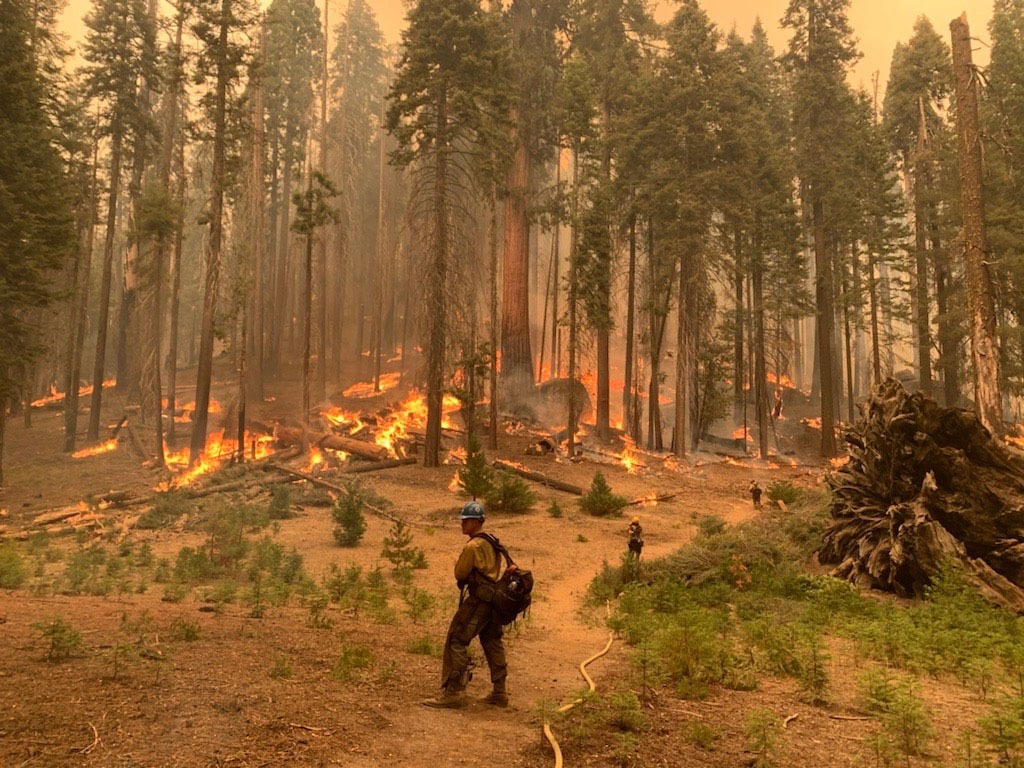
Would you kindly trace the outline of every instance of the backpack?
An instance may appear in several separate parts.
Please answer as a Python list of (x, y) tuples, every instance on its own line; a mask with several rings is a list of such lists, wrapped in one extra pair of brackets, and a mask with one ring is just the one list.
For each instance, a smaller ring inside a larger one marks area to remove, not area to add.
[(506, 566), (502, 574), (496, 582), (481, 576), (477, 582), (473, 594), (480, 599), (491, 604), (494, 615), (503, 626), (513, 623), (519, 615), (524, 613), (531, 604), (534, 579), (531, 571), (518, 568), (510, 568), (515, 564), (506, 547), (499, 542), (497, 538), (488, 533), (479, 533), (474, 535), (488, 541), (498, 554), (505, 558)]

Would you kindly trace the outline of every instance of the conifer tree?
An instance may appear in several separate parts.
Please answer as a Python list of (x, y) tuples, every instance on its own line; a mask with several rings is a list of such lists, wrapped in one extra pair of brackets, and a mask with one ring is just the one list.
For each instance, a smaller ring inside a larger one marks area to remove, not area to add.
[(424, 288), (427, 419), (424, 464), (429, 467), (439, 465), (443, 389), (446, 378), (449, 332), (446, 327), (454, 272), (453, 251), (456, 240), (456, 212), (474, 186), (480, 155), (487, 156), (486, 148), (495, 145), (505, 77), (503, 51), (493, 21), (471, 0), (420, 0), (409, 14), (409, 24), (403, 35), (404, 53), (390, 92), (386, 126), (399, 143), (391, 158), (397, 165), (413, 168), (416, 199), (413, 204), (421, 213), (424, 230), (419, 239), (426, 244)]
[(850, 0), (791, 0), (781, 23), (793, 33), (785, 59), (793, 78), (793, 116), (797, 171), (801, 181), (801, 195), (811, 225), (815, 268), (816, 335), (819, 362), (821, 426), (822, 434), (821, 452), (824, 457), (835, 457), (836, 385), (834, 371), (837, 364), (834, 346), (834, 318), (833, 255), (827, 231), (828, 204), (841, 177), (835, 148), (844, 146), (839, 134), (847, 98), (845, 68), (858, 57), (847, 15)]
[(192, 466), (200, 459), (205, 447), (212, 379), (214, 336), (220, 285), (222, 252), (224, 244), (225, 194), (230, 185), (227, 163), (229, 157), (237, 148), (237, 135), (229, 134), (229, 124), (237, 114), (235, 101), (240, 81), (251, 54), (247, 32), (254, 21), (253, 10), (246, 0), (195, 0), (197, 4), (193, 31), (202, 45), (197, 63), (199, 79), (210, 84), (202, 99), (208, 123), (207, 138), (211, 145), (212, 163), (210, 183), (211, 194), (208, 212), (209, 234), (197, 370), (196, 405), (190, 442), (189, 462)]
[(98, 438), (101, 419), (102, 385), (106, 368), (106, 352), (118, 203), (122, 171), (128, 162), (144, 151), (153, 126), (142, 96), (145, 90), (139, 84), (153, 85), (157, 82), (155, 31), (153, 20), (142, 0), (96, 0), (93, 10), (84, 20), (88, 29), (83, 53), (85, 60), (85, 85), (87, 93), (102, 104), (100, 134), (110, 139), (107, 205), (102, 274), (98, 312), (98, 330), (93, 371), (93, 390), (91, 398), (88, 437), (93, 440)]
[(0, 254), (0, 304), (3, 308), (0, 323), (0, 486), (3, 482), (3, 449), (8, 403), (18, 395), (26, 367), (41, 350), (41, 339), (37, 338), (27, 313), (48, 304), (54, 299), (54, 271), (64, 265), (75, 245), (72, 199), (58, 145), (58, 138), (44, 101), (48, 89), (45, 70), (41, 69), (32, 48), (33, 24), (26, 5), (15, 0), (0, 0), (0, 136), (5, 137), (0, 143)]

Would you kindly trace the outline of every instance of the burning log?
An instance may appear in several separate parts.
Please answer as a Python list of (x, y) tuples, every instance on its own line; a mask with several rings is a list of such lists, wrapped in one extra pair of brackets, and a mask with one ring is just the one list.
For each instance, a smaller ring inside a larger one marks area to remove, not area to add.
[(308, 431), (298, 428), (286, 427), (282, 426), (277, 428), (275, 435), (279, 444), (283, 446), (307, 446), (312, 443), (324, 448), (346, 452), (359, 457), (373, 461), (380, 461), (390, 458), (390, 453), (385, 447), (364, 441), (333, 434), (322, 434)]
[(898, 380), (890, 379), (878, 385), (861, 408), (862, 418), (843, 435), (849, 446), (850, 460), (827, 477), (832, 492), (831, 513), (834, 520), (825, 534), (819, 561), (836, 565), (832, 573), (860, 585), (919, 597), (946, 561), (958, 562), (988, 600), (1024, 612), (1024, 458), (993, 438), (974, 412), (942, 407), (922, 393), (909, 394)]
[(500, 470), (513, 473), (522, 477), (557, 490), (576, 495), (581, 496), (585, 493), (584, 489), (578, 486), (552, 478), (516, 465), (501, 461), (494, 461), (492, 466)]

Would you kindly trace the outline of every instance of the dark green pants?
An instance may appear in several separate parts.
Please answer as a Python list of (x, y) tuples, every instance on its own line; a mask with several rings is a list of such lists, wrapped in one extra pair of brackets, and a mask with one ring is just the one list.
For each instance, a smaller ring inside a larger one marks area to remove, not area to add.
[(505, 681), (507, 673), (507, 663), (502, 639), (503, 631), (499, 622), (492, 617), (491, 605), (471, 596), (466, 596), (452, 620), (447, 636), (443, 655), (442, 674), (442, 687), (451, 692), (461, 691), (465, 685), (465, 676), (469, 663), (469, 644), (478, 635), (489, 668), (491, 681), (495, 684)]

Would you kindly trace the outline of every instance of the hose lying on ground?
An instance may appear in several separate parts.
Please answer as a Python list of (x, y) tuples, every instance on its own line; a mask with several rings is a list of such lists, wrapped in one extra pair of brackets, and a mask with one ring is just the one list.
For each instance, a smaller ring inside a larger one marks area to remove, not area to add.
[[(589, 664), (608, 653), (614, 640), (614, 633), (610, 633), (607, 643), (603, 649), (585, 660), (579, 666), (580, 673), (586, 681), (591, 692), (596, 691), (596, 686), (586, 669)], [(543, 727), (543, 733), (553, 750), (555, 758), (555, 768), (563, 768), (563, 759), (559, 745), (551, 730), (549, 722), (545, 721)], [(581, 697), (569, 703), (563, 705), (555, 711), (559, 713), (567, 712), (585, 700)]]

